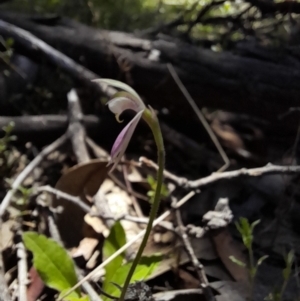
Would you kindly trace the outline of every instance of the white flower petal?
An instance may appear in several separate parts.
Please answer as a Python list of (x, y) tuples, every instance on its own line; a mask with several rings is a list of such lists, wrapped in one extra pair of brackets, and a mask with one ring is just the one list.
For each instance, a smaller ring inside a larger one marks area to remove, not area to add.
[(131, 94), (140, 101), (142, 102), (142, 100), (138, 94), (137, 94), (135, 90), (128, 85), (124, 83), (117, 80), (105, 78), (101, 78), (99, 79), (95, 79), (91, 81), (98, 83), (99, 84), (103, 83), (118, 88), (127, 92), (130, 94)]
[(134, 111), (137, 112), (143, 111), (145, 108), (145, 107), (144, 103), (135, 101), (135, 99), (133, 99), (126, 97), (117, 97), (112, 99), (111, 99), (107, 104), (111, 112), (113, 112), (116, 116), (116, 117), (119, 122), (119, 117), (124, 111), (129, 109)]

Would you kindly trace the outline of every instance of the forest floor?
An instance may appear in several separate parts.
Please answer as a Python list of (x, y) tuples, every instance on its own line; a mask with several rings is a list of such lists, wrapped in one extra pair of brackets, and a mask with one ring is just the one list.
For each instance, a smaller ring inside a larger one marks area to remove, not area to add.
[[(252, 300), (299, 300), (298, 268), (299, 240), (299, 226), (298, 175), (300, 168), (288, 162), (295, 162), (294, 151), (287, 152), (276, 164), (255, 168), (255, 163), (239, 154), (248, 154), (253, 157), (249, 150), (226, 148), (225, 155), (230, 164), (222, 172), (222, 158), (211, 143), (201, 144), (170, 127), (166, 135), (171, 135), (172, 139), (166, 139), (166, 163), (165, 177), (159, 216), (165, 214), (164, 219), (154, 229), (146, 249), (145, 255), (162, 254), (158, 266), (146, 278), (156, 300), (206, 299), (217, 300), (245, 300), (251, 294)], [(40, 115), (35, 121), (34, 116), (12, 117), (2, 117), (2, 122), (14, 121), (15, 125), (7, 126), (1, 142), (1, 173), (2, 177), (0, 214), (2, 222), (1, 232), (2, 264), (1, 286), (8, 289), (9, 300), (21, 298), (20, 293), (26, 291), (27, 300), (51, 300), (57, 292), (36, 273), (36, 268), (32, 263), (32, 254), (23, 250), (22, 235), (30, 230), (53, 238), (63, 245), (84, 275), (91, 273), (107, 256), (103, 250), (111, 229), (119, 220), (129, 242), (145, 227), (156, 183), (155, 147), (150, 134), (144, 125), (138, 130), (122, 164), (111, 174), (107, 165), (109, 159), (108, 146), (116, 136), (114, 130), (108, 131), (104, 139), (96, 135), (98, 125), (103, 126), (96, 114), (90, 125), (91, 137), (84, 124), (85, 117), (76, 96), (76, 105), (72, 105), (68, 93), (69, 105), (68, 119), (59, 119), (59, 115)], [(92, 289), (100, 295), (99, 284), (103, 279), (104, 267), (92, 277)], [(199, 150), (197, 157), (206, 156), (206, 161), (190, 156), (186, 149), (192, 141)], [(139, 240), (129, 247), (125, 258), (132, 258), (139, 244)], [(240, 139), (244, 138), (228, 122), (226, 131)], [(31, 123), (35, 126), (34, 135), (25, 144), (27, 132), (34, 126), (23, 127)], [(212, 129), (219, 116), (234, 118), (232, 114), (220, 112), (210, 125)], [(107, 112), (107, 126), (113, 128), (113, 117)], [(249, 275), (251, 267), (257, 273), (253, 279)], [(51, 120), (61, 128), (53, 131)], [(260, 221), (253, 231), (249, 224)], [(122, 240), (122, 230), (118, 229), (116, 235)], [(56, 133), (65, 129), (65, 133), (60, 136)], [(242, 229), (238, 230), (235, 223), (240, 223)], [(47, 140), (49, 144), (43, 147)]]

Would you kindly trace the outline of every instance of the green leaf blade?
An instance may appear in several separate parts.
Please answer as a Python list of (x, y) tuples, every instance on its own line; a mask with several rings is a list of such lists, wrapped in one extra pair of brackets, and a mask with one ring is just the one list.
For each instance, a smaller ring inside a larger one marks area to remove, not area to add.
[[(103, 250), (104, 257), (107, 258), (111, 256), (113, 254), (126, 243), (126, 237), (124, 229), (121, 224), (120, 222), (116, 222), (111, 229), (109, 236), (107, 238), (104, 243)], [(122, 264), (124, 259), (124, 253), (122, 253), (109, 263), (105, 268), (105, 279), (103, 284), (103, 288), (105, 292), (107, 288), (107, 287), (111, 286), (110, 282), (116, 272)]]
[(245, 268), (246, 266), (246, 264), (235, 257), (233, 256), (229, 256), (229, 259), (234, 263), (241, 267)]
[[(157, 267), (161, 261), (162, 257), (158, 255), (155, 255), (147, 257), (142, 257), (140, 262), (137, 267), (133, 276), (130, 282), (131, 283), (138, 281), (146, 280), (153, 272)], [(111, 284), (114, 283), (122, 287), (132, 264), (131, 262), (122, 266), (121, 266), (115, 271), (113, 276), (108, 284), (105, 288), (105, 292), (111, 295), (116, 296), (120, 296), (120, 291), (115, 285)], [(102, 297), (106, 301), (110, 299)]]
[[(64, 248), (55, 241), (37, 233), (33, 232), (27, 232), (23, 234), (23, 240), (26, 248), (33, 253), (33, 260), (34, 266), (42, 279), (47, 286), (61, 292), (68, 289), (72, 287), (77, 283), (77, 278), (74, 263)], [(79, 296), (81, 290), (77, 289), (76, 292), (76, 296)]]

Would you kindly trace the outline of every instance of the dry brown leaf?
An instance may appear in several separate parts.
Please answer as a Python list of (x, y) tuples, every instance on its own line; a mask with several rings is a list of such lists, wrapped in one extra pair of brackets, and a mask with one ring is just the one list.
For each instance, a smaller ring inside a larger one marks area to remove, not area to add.
[(199, 286), (199, 280), (195, 278), (192, 274), (182, 269), (178, 269), (178, 275), (181, 279), (183, 283), (182, 283), (180, 288), (189, 289), (194, 288), (198, 288)]
[(27, 301), (35, 301), (39, 297), (43, 290), (45, 286), (44, 283), (40, 277), (38, 273), (34, 267), (31, 267), (31, 269), (29, 271), (30, 284), (28, 288), (27, 289)]
[[(102, 183), (106, 177), (108, 172), (107, 161), (96, 159), (97, 160), (92, 160), (86, 163), (80, 163), (67, 170), (58, 181), (55, 188), (74, 196), (80, 196), (87, 204), (86, 196), (94, 196), (97, 192)], [(85, 212), (76, 205), (64, 199), (60, 199), (54, 198), (53, 203), (54, 207), (62, 206), (64, 210), (61, 214), (58, 215), (57, 223), (62, 239), (67, 247), (76, 247), (83, 237), (82, 232), (83, 229)]]
[(240, 248), (237, 243), (233, 239), (227, 228), (222, 228), (212, 232), (212, 237), (218, 254), (223, 263), (232, 276), (236, 281), (241, 282), (248, 283), (248, 273), (246, 269), (233, 262), (230, 258), (230, 256), (233, 256), (240, 261), (246, 263), (246, 259)]
[(106, 166), (108, 162), (102, 160), (96, 159), (90, 161), (86, 163), (81, 163), (74, 166), (68, 169), (62, 176), (56, 184), (56, 188), (74, 196), (78, 196), (84, 193), (85, 195), (94, 196), (97, 192), (102, 183), (106, 177), (109, 169), (110, 168)]

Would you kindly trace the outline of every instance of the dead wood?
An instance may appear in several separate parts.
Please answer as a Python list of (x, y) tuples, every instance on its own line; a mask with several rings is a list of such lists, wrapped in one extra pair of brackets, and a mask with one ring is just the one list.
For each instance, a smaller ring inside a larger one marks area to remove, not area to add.
[[(246, 52), (241, 49), (237, 49), (236, 53), (226, 52), (218, 53), (190, 45), (168, 37), (158, 36), (152, 40), (137, 37), (131, 34), (93, 29), (65, 18), (57, 18), (50, 24), (45, 24), (29, 16), (21, 15), (5, 12), (0, 12), (0, 18), (28, 31), (101, 76), (122, 79), (134, 87), (140, 93), (146, 97), (147, 101), (157, 108), (167, 107), (171, 112), (185, 116), (190, 113), (190, 109), (170, 76), (166, 64), (172, 63), (187, 89), (200, 107), (204, 106), (236, 111), (263, 117), (269, 120), (276, 120), (279, 114), (285, 112), (288, 108), (299, 104), (300, 90), (299, 85), (300, 75), (298, 71), (299, 63), (297, 56), (292, 54), (290, 49), (282, 47), (280, 52), (275, 49), (263, 49), (252, 43)], [(17, 50), (32, 56), (38, 55), (33, 47), (24, 47), (24, 40), (14, 34)], [(1, 25), (0, 34), (6, 36), (13, 34)]]
[[(68, 124), (68, 117), (65, 115), (37, 115), (35, 116), (18, 116), (4, 117), (0, 117), (0, 126), (1, 130), (4, 126), (7, 126), (10, 122), (14, 122), (14, 126), (13, 133), (21, 137), (28, 137), (28, 135), (33, 136), (37, 134), (44, 135), (48, 133), (59, 133), (61, 134), (67, 130)], [(87, 129), (94, 129), (98, 127), (100, 129), (101, 123), (101, 119), (96, 116), (92, 115), (87, 115), (82, 117), (82, 121), (84, 125)]]
[[(1, 291), (0, 296), (1, 300), (6, 301), (11, 301), (12, 299), (10, 295), (8, 286), (6, 282), (5, 275), (5, 270), (3, 258), (2, 254), (2, 250), (1, 249), (0, 256), (0, 293)], [(0, 224), (2, 227), (2, 218), (0, 218)]]
[(187, 254), (193, 266), (200, 284), (200, 286), (203, 291), (206, 301), (216, 301), (216, 300), (210, 287), (209, 284), (207, 277), (205, 273), (204, 267), (201, 262), (197, 258), (191, 243), (188, 236), (182, 220), (181, 214), (179, 210), (176, 210), (176, 219), (178, 230), (178, 234), (180, 235), (185, 251)]

